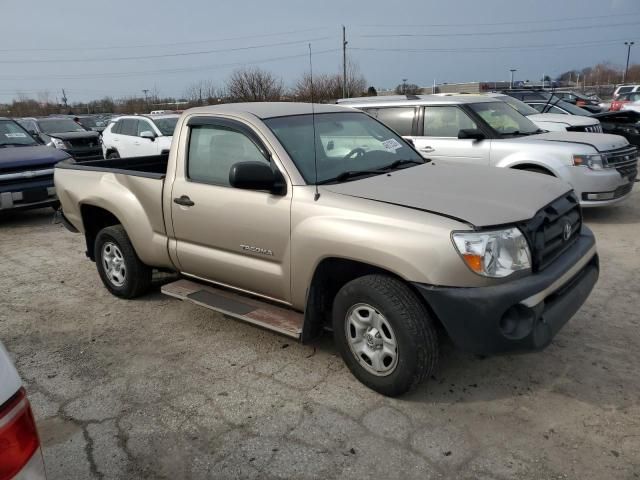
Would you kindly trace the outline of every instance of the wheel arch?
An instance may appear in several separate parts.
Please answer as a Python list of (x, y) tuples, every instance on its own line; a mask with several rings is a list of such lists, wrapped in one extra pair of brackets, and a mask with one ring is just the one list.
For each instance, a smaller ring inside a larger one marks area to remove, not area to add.
[(90, 204), (83, 204), (80, 208), (86, 243), (87, 248), (86, 253), (91, 260), (95, 262), (95, 255), (94, 246), (96, 238), (100, 230), (107, 227), (115, 225), (122, 224), (119, 218), (109, 210)]
[(539, 170), (543, 171), (547, 174), (558, 178), (557, 172), (555, 172), (547, 165), (529, 161), (527, 162), (520, 163), (513, 165), (509, 166), (509, 168), (517, 170), (528, 170), (530, 169), (535, 170)]

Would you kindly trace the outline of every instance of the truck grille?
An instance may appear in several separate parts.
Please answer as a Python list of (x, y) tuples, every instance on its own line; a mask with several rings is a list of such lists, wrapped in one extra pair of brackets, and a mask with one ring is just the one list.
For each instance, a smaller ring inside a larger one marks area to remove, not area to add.
[[(572, 191), (548, 205), (536, 213), (532, 219), (519, 226), (522, 231), (527, 238), (531, 250), (533, 271), (541, 271), (575, 243), (580, 233), (582, 225), (582, 215), (578, 199)], [(569, 231), (568, 225), (572, 226)]]
[(599, 123), (595, 125), (583, 126), (572, 126), (567, 128), (568, 131), (579, 132), (599, 133), (603, 133), (602, 127)]
[(72, 148), (100, 148), (100, 143), (98, 138), (90, 137), (92, 138), (75, 138), (71, 140), (65, 140)]

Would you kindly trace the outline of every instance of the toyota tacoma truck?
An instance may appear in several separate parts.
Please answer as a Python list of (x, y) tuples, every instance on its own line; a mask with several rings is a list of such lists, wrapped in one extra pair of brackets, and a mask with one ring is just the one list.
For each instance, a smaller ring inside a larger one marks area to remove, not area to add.
[(189, 109), (179, 119), (168, 156), (111, 159), (84, 163), (63, 162), (55, 168), (55, 182), (67, 228), (85, 234), (87, 252), (106, 288), (116, 296), (133, 299), (150, 289), (153, 269), (177, 271), (182, 278), (161, 288), (164, 293), (309, 343), (326, 328), (332, 329), (335, 342), (348, 368), (363, 384), (390, 397), (408, 391), (435, 372), (441, 335), (447, 334), (459, 348), (479, 354), (542, 350), (584, 303), (598, 279), (599, 264), (594, 235), (583, 223), (578, 199), (569, 185), (552, 177), (506, 169), (449, 165), (424, 160), (411, 144), (372, 117), (344, 106), (289, 103), (244, 103)]

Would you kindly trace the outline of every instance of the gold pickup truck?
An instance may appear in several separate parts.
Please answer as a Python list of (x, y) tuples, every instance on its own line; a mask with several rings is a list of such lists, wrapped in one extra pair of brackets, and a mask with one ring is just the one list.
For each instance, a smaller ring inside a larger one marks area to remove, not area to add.
[(384, 395), (400, 395), (417, 385), (435, 371), (440, 335), (448, 335), (459, 348), (480, 354), (543, 349), (586, 300), (598, 278), (599, 268), (594, 236), (583, 224), (578, 199), (563, 181), (532, 173), (483, 167), (442, 165), (422, 158), (411, 144), (367, 114), (338, 106), (289, 103), (247, 103), (190, 109), (179, 118), (169, 156), (110, 159), (84, 163), (62, 162), (55, 169), (55, 182), (66, 227), (85, 234), (88, 257), (95, 262), (104, 286), (119, 297), (133, 298), (149, 290), (153, 268), (178, 272), (182, 279), (161, 287), (164, 293), (307, 342), (329, 328), (345, 363), (359, 380)]

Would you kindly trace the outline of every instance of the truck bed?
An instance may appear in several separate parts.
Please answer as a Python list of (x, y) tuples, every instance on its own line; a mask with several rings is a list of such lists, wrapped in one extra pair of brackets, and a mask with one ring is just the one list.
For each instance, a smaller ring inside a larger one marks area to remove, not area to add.
[(118, 173), (135, 176), (159, 179), (163, 179), (166, 174), (168, 159), (168, 153), (162, 155), (98, 160), (79, 162), (72, 160), (63, 161), (57, 164), (57, 168)]

